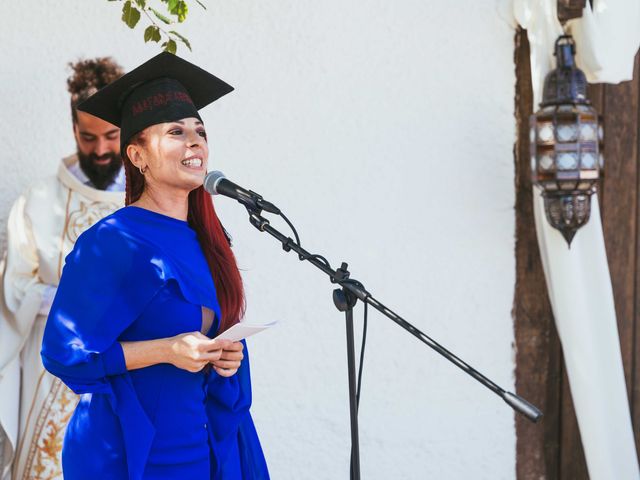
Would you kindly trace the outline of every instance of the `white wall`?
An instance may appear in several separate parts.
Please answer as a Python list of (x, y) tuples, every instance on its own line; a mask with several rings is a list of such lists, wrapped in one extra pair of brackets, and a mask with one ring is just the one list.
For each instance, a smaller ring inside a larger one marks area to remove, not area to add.
[[(513, 387), (513, 340), (511, 311), (514, 283), (514, 77), (512, 28), (498, 16), (495, 2), (460, 1), (448, 2), (357, 0), (209, 1), (207, 12), (194, 6), (182, 32), (193, 42), (193, 54), (182, 48), (180, 54), (232, 83), (237, 91), (202, 112), (213, 144), (212, 167), (279, 204), (295, 223), (307, 248), (325, 255), (336, 266), (346, 259), (354, 275), (378, 298), (510, 391)], [(283, 252), (271, 238), (252, 229), (241, 207), (221, 198), (217, 204), (225, 225), (233, 234), (248, 293), (248, 320), (280, 320), (279, 328), (251, 340), (255, 418), (274, 479), (347, 479), (349, 440), (344, 321), (331, 302), (332, 285), (314, 268)], [(512, 411), (499, 399), (381, 315), (371, 311), (360, 418), (362, 465), (364, 479), (515, 479), (515, 432)], [(59, 158), (74, 151), (65, 81), (67, 61), (111, 53), (128, 69), (158, 53), (156, 45), (143, 45), (141, 28), (131, 32), (120, 21), (120, 3), (61, 0), (57, 2), (17, 1), (2, 29), (0, 57), (2, 172), (0, 220), (4, 225), (12, 201), (34, 178), (54, 172)]]

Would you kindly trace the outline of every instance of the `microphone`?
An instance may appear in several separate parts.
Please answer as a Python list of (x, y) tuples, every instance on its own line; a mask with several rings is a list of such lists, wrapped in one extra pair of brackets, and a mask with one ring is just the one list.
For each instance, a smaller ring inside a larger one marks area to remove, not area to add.
[(280, 209), (271, 203), (264, 200), (262, 196), (250, 190), (245, 189), (227, 179), (223, 173), (219, 171), (212, 171), (206, 175), (203, 183), (204, 189), (209, 193), (213, 195), (222, 195), (234, 199), (249, 209), (256, 210), (264, 210), (271, 213), (280, 215)]

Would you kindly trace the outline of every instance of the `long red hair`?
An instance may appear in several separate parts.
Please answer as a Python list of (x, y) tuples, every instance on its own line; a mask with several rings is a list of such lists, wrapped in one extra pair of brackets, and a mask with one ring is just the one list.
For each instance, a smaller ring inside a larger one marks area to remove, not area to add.
[[(243, 283), (235, 258), (221, 224), (216, 214), (211, 196), (200, 186), (189, 193), (188, 204), (188, 223), (195, 231), (211, 272), (222, 314), (219, 327), (220, 333), (239, 321), (245, 313), (245, 301)], [(139, 199), (145, 188), (145, 177), (133, 164), (126, 155), (126, 145), (122, 150), (122, 154), (126, 177), (126, 190), (125, 205), (129, 205)], [(127, 144), (145, 144), (142, 134), (137, 134)]]

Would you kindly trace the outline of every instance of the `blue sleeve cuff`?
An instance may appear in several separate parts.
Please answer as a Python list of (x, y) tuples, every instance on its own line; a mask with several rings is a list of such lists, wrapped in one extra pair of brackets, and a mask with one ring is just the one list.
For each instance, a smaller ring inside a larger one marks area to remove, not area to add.
[(126, 373), (127, 369), (123, 350), (121, 344), (116, 341), (105, 351), (101, 355), (106, 376), (113, 375), (118, 375)]

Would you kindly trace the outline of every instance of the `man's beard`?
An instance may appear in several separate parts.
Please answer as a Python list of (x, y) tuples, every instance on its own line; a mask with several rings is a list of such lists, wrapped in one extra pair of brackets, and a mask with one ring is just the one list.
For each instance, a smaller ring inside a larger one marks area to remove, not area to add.
[[(119, 172), (122, 165), (122, 159), (120, 155), (114, 152), (111, 152), (101, 156), (98, 156), (93, 153), (85, 156), (79, 149), (77, 153), (79, 160), (80, 166), (82, 170), (92, 183), (94, 187), (101, 190), (105, 190), (113, 181)], [(110, 162), (104, 165), (99, 165), (94, 162), (97, 160), (103, 160), (109, 158)]]

